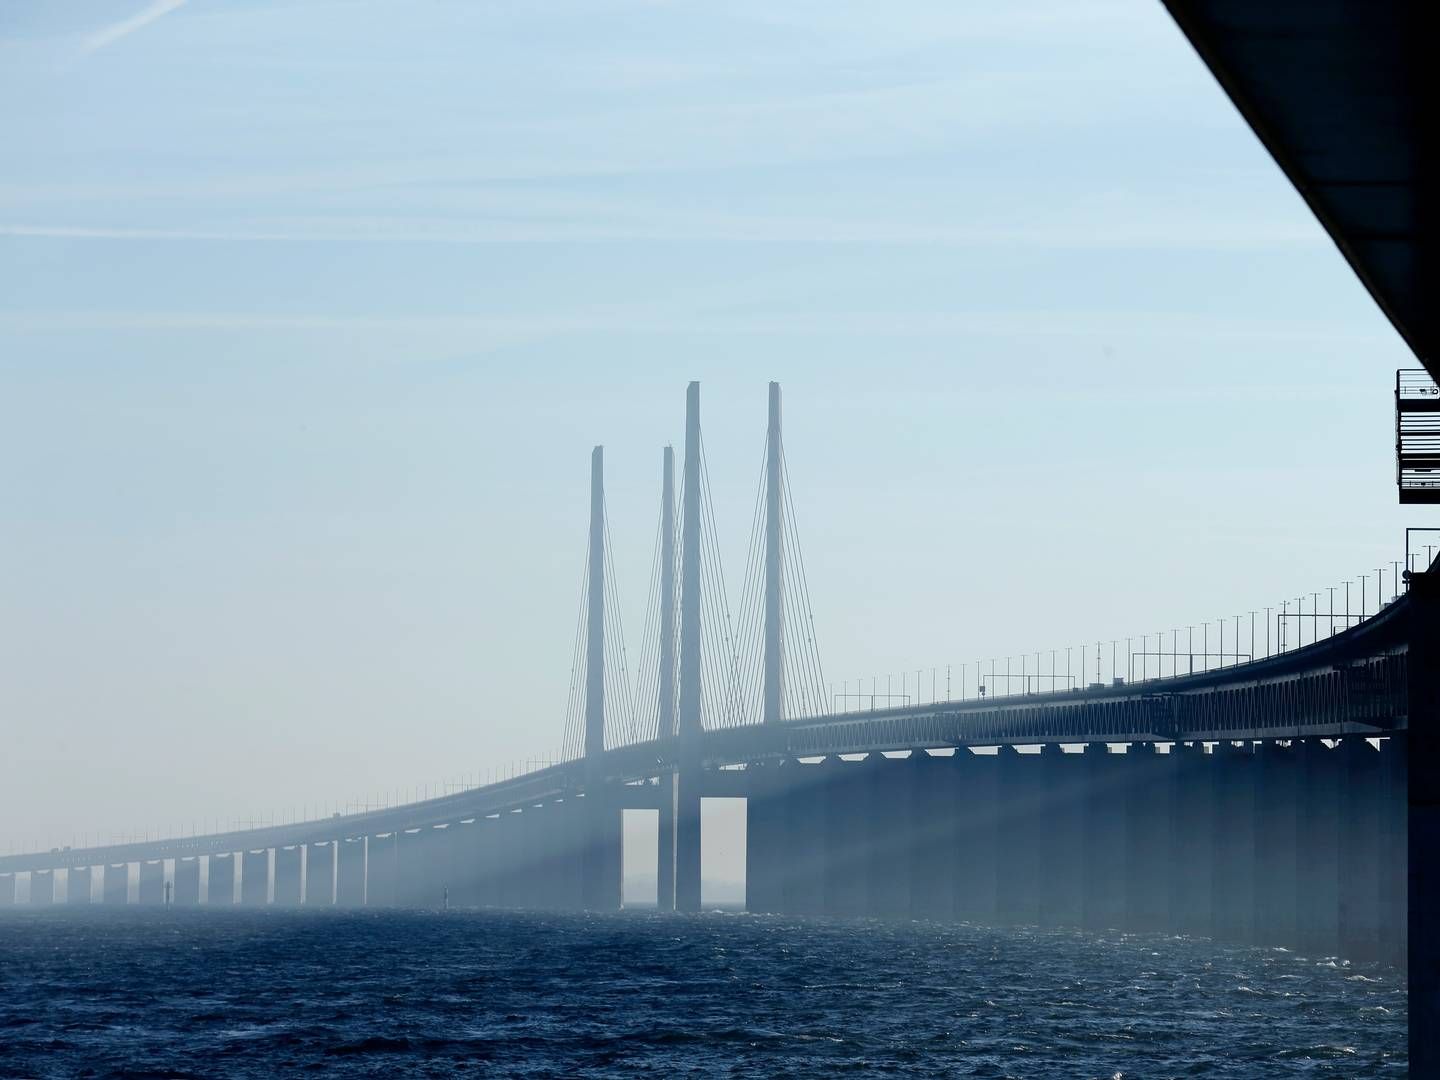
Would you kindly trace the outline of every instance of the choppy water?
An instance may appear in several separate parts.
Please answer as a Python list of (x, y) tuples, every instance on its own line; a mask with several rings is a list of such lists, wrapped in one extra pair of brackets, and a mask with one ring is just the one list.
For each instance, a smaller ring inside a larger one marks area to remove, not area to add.
[(328, 1076), (797, 1076), (862, 1075), (1012, 1077), (1405, 1076), (1406, 1000), (1403, 979), (1391, 969), (1346, 967), (1285, 953), (1155, 937), (1100, 937), (1068, 932), (721, 915), (555, 916), (499, 913), (110, 911), (17, 911), (0, 918), (0, 1077), (268, 1077), (306, 1071)]

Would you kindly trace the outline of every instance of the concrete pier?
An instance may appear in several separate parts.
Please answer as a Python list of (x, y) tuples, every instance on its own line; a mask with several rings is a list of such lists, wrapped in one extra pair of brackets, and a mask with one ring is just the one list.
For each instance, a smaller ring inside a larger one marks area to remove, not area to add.
[(150, 860), (139, 863), (137, 902), (145, 906), (161, 906), (165, 903), (164, 889), (165, 867), (162, 860)]
[(1404, 965), (1407, 959), (1408, 945), (1407, 891), (1408, 887), (1408, 828), (1409, 816), (1407, 775), (1408, 761), (1408, 735), (1403, 732), (1394, 732), (1380, 743), (1380, 782), (1381, 856), (1379, 891), (1379, 917), (1381, 929), (1381, 957), (1388, 963)]
[(216, 907), (233, 905), (235, 897), (236, 860), (234, 853), (219, 853), (208, 856), (208, 880), (206, 894), (207, 906)]
[(934, 757), (923, 751), (915, 751), (908, 764), (910, 802), (906, 850), (911, 917), (932, 920), (949, 920), (955, 916), (955, 874), (960, 843), (949, 785), (957, 778), (950, 758)]
[(1066, 754), (1060, 744), (1044, 745), (1035, 766), (1039, 769), (1039, 798), (1034, 809), (1040, 816), (1042, 826), (1036, 831), (1040, 860), (1038, 920), (1040, 925), (1050, 927), (1079, 926), (1083, 918), (1083, 856), (1085, 797), (1085, 763), (1082, 754)]
[(494, 820), (496, 828), (494, 851), (495, 903), (497, 907), (512, 908), (524, 908), (526, 899), (520, 877), (521, 859), (521, 816), (518, 811), (510, 810), (499, 814)]
[(92, 901), (92, 867), (71, 867), (67, 872), (66, 899), (66, 905), (89, 905)]
[(1255, 789), (1257, 773), (1254, 754), (1249, 743), (1240, 744), (1224, 741), (1216, 744), (1211, 757), (1210, 775), (1213, 804), (1213, 866), (1211, 903), (1212, 933), (1219, 940), (1241, 943), (1253, 942), (1254, 885), (1256, 802)]
[(10, 907), (15, 905), (16, 883), (16, 875), (12, 873), (0, 874), (0, 907)]
[(1013, 746), (1001, 746), (997, 755), (998, 777), (997, 920), (1003, 925), (1038, 925), (1040, 912), (1041, 862), (1048, 823), (1041, 812), (1045, 803), (1043, 769), (1040, 754), (1021, 753)]
[(478, 829), (477, 823), (473, 820), (452, 822), (444, 832), (445, 860), (450, 870), (449, 893), (450, 906), (454, 908), (470, 908), (478, 906), (480, 891), (477, 863), (475, 859)]
[(30, 878), (30, 895), (29, 902), (31, 906), (48, 906), (54, 904), (54, 870), (49, 870), (31, 871)]
[(1169, 931), (1171, 886), (1169, 876), (1174, 815), (1172, 773), (1176, 760), (1152, 743), (1132, 743), (1123, 757), (1124, 792), (1126, 801), (1126, 929), (1130, 932), (1152, 933)]
[(866, 827), (868, 812), (868, 791), (860, 775), (861, 765), (833, 757), (824, 760), (819, 767), (822, 771), (821, 789), (825, 802), (825, 849), (824, 881), (825, 913), (839, 916), (857, 916), (865, 914), (868, 894), (865, 872), (869, 839)]
[(325, 841), (307, 845), (305, 852), (305, 874), (304, 905), (308, 907), (329, 907), (335, 904), (335, 863), (336, 841)]
[(784, 912), (797, 915), (818, 915), (826, 910), (827, 809), (828, 803), (821, 789), (821, 782), (827, 771), (819, 764), (805, 764), (789, 758), (780, 765), (788, 835), (782, 842), (787, 868), (782, 879)]
[(1171, 840), (1171, 888), (1170, 904), (1172, 932), (1190, 936), (1207, 937), (1212, 934), (1213, 867), (1215, 823), (1212, 810), (1211, 758), (1202, 743), (1175, 743), (1170, 750), (1177, 758), (1172, 771), (1174, 819), (1175, 824)]
[(1367, 739), (1346, 736), (1337, 748), (1342, 800), (1340, 808), (1338, 862), (1338, 931), (1340, 955), (1350, 960), (1363, 961), (1377, 959), (1380, 950), (1379, 893), (1381, 859), (1380, 824), (1380, 755)]
[(336, 846), (337, 868), (335, 906), (351, 908), (363, 906), (366, 901), (366, 855), (367, 841), (363, 836), (341, 840)]
[(867, 883), (865, 915), (886, 918), (909, 918), (911, 904), (909, 844), (912, 838), (910, 817), (912, 764), (908, 758), (887, 759), (883, 754), (871, 754), (860, 766), (860, 783), (868, 810), (862, 868)]
[(274, 872), (273, 901), (275, 905), (289, 907), (300, 906), (302, 899), (302, 868), (303, 848), (298, 845), (274, 849)]
[(270, 888), (270, 849), (248, 850), (243, 853), (241, 867), (241, 903), (246, 906), (262, 907), (268, 904)]
[(1090, 743), (1085, 746), (1082, 758), (1085, 780), (1084, 833), (1084, 858), (1082, 920), (1085, 928), (1098, 931), (1122, 928), (1126, 920), (1126, 854), (1128, 841), (1125, 755), (1113, 752), (1106, 743)]
[(771, 762), (747, 766), (746, 839), (746, 910), (753, 913), (772, 913), (784, 910), (787, 827), (783, 769), (780, 764)]
[(1298, 740), (1300, 796), (1297, 818), (1297, 948), (1308, 957), (1328, 957), (1340, 955), (1339, 910), (1341, 765), (1342, 755), (1318, 739)]
[(107, 864), (103, 869), (102, 888), (103, 902), (107, 905), (123, 905), (128, 903), (129, 881), (129, 863)]
[(491, 817), (477, 818), (473, 855), (477, 888), (477, 901), (480, 907), (498, 907), (502, 903), (501, 874), (502, 814)]
[(983, 924), (997, 921), (998, 885), (998, 855), (1000, 839), (999, 783), (1000, 769), (998, 756), (977, 754), (962, 746), (950, 760), (950, 775), (946, 787), (955, 840), (940, 856), (952, 862), (955, 886), (954, 914), (962, 920)]
[(398, 900), (398, 873), (399, 839), (397, 833), (369, 837), (367, 848), (365, 891), (365, 903), (367, 907), (396, 907)]
[(1298, 863), (1296, 841), (1297, 836), (1298, 766), (1296, 748), (1272, 740), (1261, 743), (1257, 750), (1256, 812), (1254, 881), (1254, 936), (1258, 943), (1294, 948), (1297, 941), (1296, 907)]
[(174, 865), (174, 903), (178, 906), (194, 907), (200, 903), (200, 859), (196, 856), (177, 858)]
[(402, 831), (396, 834), (395, 905), (405, 908), (438, 907), (438, 901), (435, 897), (428, 863), (427, 838), (428, 828)]

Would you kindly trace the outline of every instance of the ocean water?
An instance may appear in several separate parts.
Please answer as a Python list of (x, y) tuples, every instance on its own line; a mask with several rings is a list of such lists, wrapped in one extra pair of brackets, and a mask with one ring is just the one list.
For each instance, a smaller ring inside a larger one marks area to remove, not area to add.
[(1172, 1077), (1405, 1076), (1406, 998), (1403, 976), (1391, 969), (1171, 938), (856, 920), (803, 920), (742, 914), (585, 916), (487, 912), (332, 912), (138, 910), (18, 911), (0, 916), (0, 1076), (7, 1077), (394, 1077), (755, 1076)]

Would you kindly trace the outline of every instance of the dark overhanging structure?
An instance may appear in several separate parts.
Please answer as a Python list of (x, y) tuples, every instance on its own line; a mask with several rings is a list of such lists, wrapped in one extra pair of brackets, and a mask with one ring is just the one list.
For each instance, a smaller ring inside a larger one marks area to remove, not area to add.
[(1440, 342), (1437, 338), (1437, 194), (1440, 190), (1434, 114), (1428, 105), (1440, 90), (1440, 70), (1433, 60), (1440, 6), (1417, 0), (1162, 0), (1173, 18), (1401, 336), (1432, 376), (1440, 377)]
[[(1175, 21), (1325, 229), (1367, 290), (1432, 378), (1440, 379), (1440, 338), (1436, 311), (1440, 288), (1437, 210), (1440, 188), (1434, 103), (1440, 88), (1440, 68), (1435, 59), (1440, 6), (1428, 0), (1163, 0)], [(1409, 659), (1408, 860), (1410, 1067), (1416, 1076), (1440, 1075), (1440, 927), (1430, 913), (1440, 911), (1440, 655), (1440, 592), (1433, 567), (1411, 577), (1409, 598), (1414, 607)], [(1396, 417), (1402, 501), (1433, 501), (1433, 491), (1406, 498), (1405, 463)]]

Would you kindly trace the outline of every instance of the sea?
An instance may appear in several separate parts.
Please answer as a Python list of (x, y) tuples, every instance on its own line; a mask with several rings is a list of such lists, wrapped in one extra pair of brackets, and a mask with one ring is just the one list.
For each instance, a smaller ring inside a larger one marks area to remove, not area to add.
[(741, 913), (580, 915), (473, 911), (320, 911), (103, 908), (16, 910), (0, 915), (0, 1077), (224, 1078), (305, 1075), (344, 1077), (884, 1077), (1088, 1078), (1406, 1076), (1407, 1001), (1403, 973), (1379, 966), (1176, 938), (926, 923), (754, 916)]

